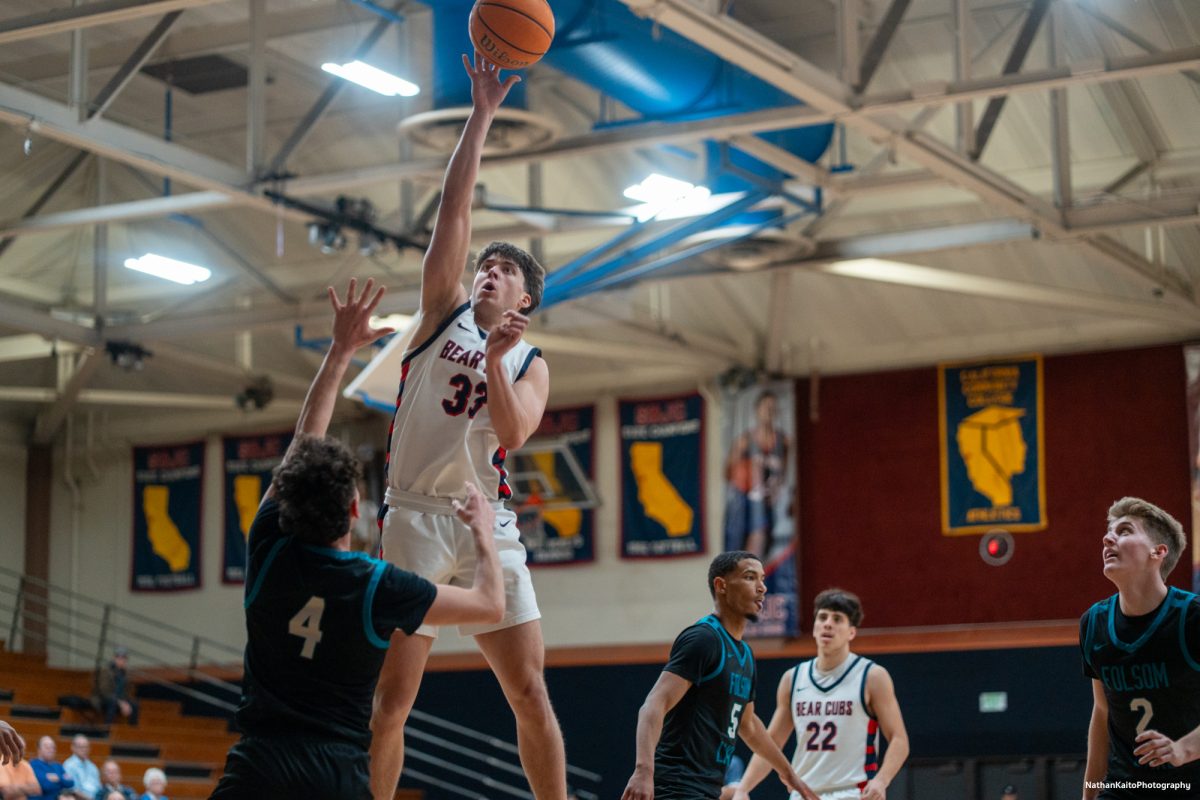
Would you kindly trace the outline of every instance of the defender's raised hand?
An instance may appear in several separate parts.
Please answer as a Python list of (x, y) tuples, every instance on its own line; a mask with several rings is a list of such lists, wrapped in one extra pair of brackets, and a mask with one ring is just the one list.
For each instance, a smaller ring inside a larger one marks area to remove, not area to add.
[(374, 279), (368, 279), (360, 295), (356, 295), (357, 279), (352, 278), (349, 283), (345, 303), (341, 302), (336, 291), (331, 286), (327, 289), (335, 316), (332, 336), (334, 345), (351, 350), (356, 350), (371, 343), (384, 336), (396, 332), (392, 327), (372, 328), (370, 322), (371, 317), (386, 291), (382, 285), (372, 294), (374, 287)]

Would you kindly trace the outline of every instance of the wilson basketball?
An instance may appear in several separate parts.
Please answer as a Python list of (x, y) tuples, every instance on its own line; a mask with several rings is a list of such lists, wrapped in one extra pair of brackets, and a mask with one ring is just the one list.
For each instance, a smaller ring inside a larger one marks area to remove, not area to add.
[(476, 50), (486, 59), (504, 69), (521, 69), (538, 61), (548, 50), (554, 35), (555, 26), (553, 14), (546, 0), (477, 0), (470, 14), (469, 33)]

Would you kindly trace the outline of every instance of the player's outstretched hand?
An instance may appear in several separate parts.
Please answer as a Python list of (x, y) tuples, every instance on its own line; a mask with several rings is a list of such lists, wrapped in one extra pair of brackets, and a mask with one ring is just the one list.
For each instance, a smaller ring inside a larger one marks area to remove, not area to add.
[(799, 792), (803, 800), (820, 800), (818, 796), (797, 776), (793, 770), (789, 768), (785, 771), (778, 769), (777, 774), (782, 783), (792, 791)]
[(22, 738), (9, 723), (0, 720), (0, 764), (14, 764), (23, 759), (25, 744)]
[(381, 337), (396, 332), (392, 327), (376, 328), (371, 327), (370, 319), (386, 291), (382, 285), (372, 294), (374, 287), (374, 279), (368, 279), (361, 294), (356, 295), (357, 279), (353, 278), (349, 282), (345, 303), (340, 300), (336, 291), (330, 286), (327, 290), (335, 314), (332, 337), (334, 345), (354, 351), (375, 341)]
[(500, 79), (501, 68), (484, 58), (476, 51), (473, 64), (466, 54), (461, 57), (472, 84), (472, 99), (474, 108), (494, 114), (504, 100), (512, 86), (521, 81), (521, 77), (515, 74), (509, 75), (502, 83)]
[(485, 357), (489, 363), (496, 363), (519, 342), (527, 329), (529, 322), (529, 317), (512, 310), (506, 310), (502, 316), (502, 321), (494, 330), (489, 331), (485, 344)]
[(467, 496), (464, 501), (452, 500), (452, 506), (458, 518), (470, 527), (477, 539), (482, 539), (484, 543), (492, 542), (494, 537), (495, 521), (495, 513), (491, 505), (474, 484), (468, 482), (465, 487)]
[(1184, 747), (1178, 742), (1155, 730), (1147, 730), (1136, 737), (1135, 742), (1140, 745), (1134, 749), (1134, 756), (1139, 758), (1138, 764), (1155, 767), (1167, 764), (1178, 767), (1188, 763), (1189, 759)]
[(643, 768), (635, 768), (634, 773), (630, 778), (620, 800), (653, 800), (654, 795), (653, 776)]

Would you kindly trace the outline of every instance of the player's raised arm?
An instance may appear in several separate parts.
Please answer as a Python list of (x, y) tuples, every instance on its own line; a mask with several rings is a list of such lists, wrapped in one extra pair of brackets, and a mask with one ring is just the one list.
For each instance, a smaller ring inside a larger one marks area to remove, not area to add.
[(474, 484), (468, 483), (466, 487), (466, 500), (462, 502), (454, 501), (455, 512), (459, 519), (468, 525), (473, 535), (476, 558), (474, 578), (470, 589), (438, 584), (436, 597), (424, 619), (425, 624), (436, 625), (474, 623), (491, 624), (501, 621), (505, 608), (504, 586), (494, 539), (495, 515), (491, 506)]
[[(370, 319), (386, 290), (382, 285), (375, 289), (374, 279), (368, 279), (361, 294), (356, 293), (357, 279), (350, 279), (346, 299), (342, 303), (333, 287), (327, 288), (334, 314), (332, 343), (311, 385), (300, 412), (295, 433), (324, 438), (331, 420), (341, 382), (350, 363), (357, 350), (384, 336), (395, 332), (393, 328), (371, 328)], [(273, 484), (264, 495), (264, 499), (274, 496)], [(292, 451), (290, 446), (284, 457), (285, 462)]]
[(755, 757), (760, 757), (775, 770), (780, 780), (788, 789), (798, 792), (804, 800), (819, 800), (818, 796), (795, 774), (790, 763), (778, 745), (772, 738), (754, 710), (754, 703), (749, 703), (742, 714), (738, 731), (739, 736), (755, 754)]
[(909, 740), (898, 701), (896, 697), (894, 684), (888, 672), (876, 664), (868, 673), (866, 690), (868, 707), (876, 718), (887, 744), (886, 754), (876, 774), (862, 790), (863, 800), (884, 800), (887, 788), (903, 765), (909, 754)]
[[(796, 667), (791, 667), (781, 676), (777, 689), (775, 710), (767, 727), (768, 734), (778, 747), (782, 748), (794, 729), (793, 718), (790, 709), (790, 696)], [(733, 800), (747, 800), (750, 792), (770, 773), (770, 767), (763, 757), (756, 754), (751, 758), (734, 794)]]
[(488, 401), (491, 419), (500, 445), (510, 451), (520, 448), (537, 429), (541, 421), (547, 401), (549, 386), (548, 368), (543, 358), (533, 358), (523, 378), (514, 383), (510, 380), (502, 359), (521, 339), (529, 323), (528, 317), (510, 309), (504, 313), (502, 323), (489, 333), (486, 345), (486, 371), (488, 383)]
[[(463, 62), (471, 80), (473, 107), (446, 171), (436, 220), (430, 244), (423, 262), (421, 305), (422, 326), (429, 325), (432, 332), (449, 311), (467, 299), (461, 280), (469, 249), (471, 230), (471, 209), (484, 143), (495, 114), (512, 86), (521, 78), (512, 74), (501, 82), (500, 69), (476, 54), (473, 63), (464, 55)], [(419, 329), (415, 341), (419, 341), (423, 331)]]
[(623, 793), (621, 800), (654, 800), (654, 752), (661, 736), (665, 716), (683, 697), (691, 686), (691, 682), (676, 674), (663, 671), (639, 710), (636, 734), (635, 769)]

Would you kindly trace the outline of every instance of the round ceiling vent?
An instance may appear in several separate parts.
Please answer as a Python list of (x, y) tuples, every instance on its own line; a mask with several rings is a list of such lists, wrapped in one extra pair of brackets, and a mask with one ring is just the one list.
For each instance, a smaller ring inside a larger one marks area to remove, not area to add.
[[(501, 107), (497, 112), (488, 134), (483, 151), (485, 155), (498, 155), (521, 152), (543, 146), (557, 139), (561, 133), (561, 127), (551, 119), (522, 109)], [(453, 152), (472, 107), (464, 106), (424, 112), (407, 117), (397, 125), (397, 131), (419, 144), (442, 153)]]

